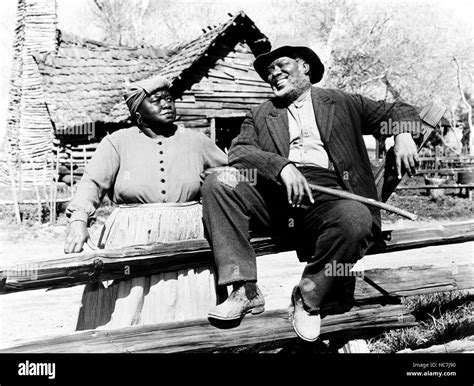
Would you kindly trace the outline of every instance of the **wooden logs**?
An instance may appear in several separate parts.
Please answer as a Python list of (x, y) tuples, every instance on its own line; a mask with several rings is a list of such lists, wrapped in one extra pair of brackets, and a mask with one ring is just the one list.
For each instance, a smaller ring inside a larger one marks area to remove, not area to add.
[(465, 339), (459, 340), (455, 340), (444, 344), (436, 345), (426, 348), (413, 350), (409, 349), (405, 349), (397, 352), (398, 353), (428, 354), (453, 353), (474, 353), (474, 336), (470, 336)]
[[(104, 331), (96, 330), (37, 340), (5, 349), (0, 352), (29, 353), (179, 353), (226, 352), (234, 348), (245, 346), (247, 350), (269, 349), (283, 346), (289, 342), (298, 339), (288, 319), (288, 310), (282, 309), (265, 312), (258, 316), (246, 316), (238, 326), (231, 329), (220, 329), (213, 326), (205, 319), (190, 321), (140, 326)], [(382, 306), (378, 305), (367, 305), (362, 307), (356, 307), (348, 313), (328, 316), (322, 319), (321, 335), (323, 339), (349, 332), (360, 335), (372, 330), (378, 331), (389, 328), (398, 328), (416, 325), (414, 318), (406, 307), (399, 305)]]
[[(28, 267), (35, 267), (34, 272), (26, 275), (21, 266), (0, 268), (0, 278), (7, 277), (6, 282), (0, 292), (12, 292), (40, 288), (47, 288), (55, 286), (80, 284), (88, 282), (92, 279), (108, 280), (124, 278), (125, 269), (128, 274), (126, 278), (137, 277), (162, 272), (174, 271), (185, 268), (205, 266), (211, 263), (213, 258), (207, 240), (190, 240), (186, 241), (153, 244), (113, 249), (106, 249), (85, 253), (69, 255), (65, 257), (44, 261), (28, 262)], [(474, 221), (469, 221), (438, 226), (385, 231), (382, 240), (368, 250), (367, 254), (383, 253), (426, 246), (470, 241), (474, 240)], [(290, 250), (292, 249), (278, 244), (270, 238), (252, 239), (252, 244), (258, 256)], [(463, 278), (461, 283), (469, 283), (470, 270), (460, 271), (455, 274)], [(452, 287), (459, 287), (459, 282), (453, 279)], [(25, 258), (19, 261), (29, 261)], [(442, 271), (439, 275), (445, 275)]]

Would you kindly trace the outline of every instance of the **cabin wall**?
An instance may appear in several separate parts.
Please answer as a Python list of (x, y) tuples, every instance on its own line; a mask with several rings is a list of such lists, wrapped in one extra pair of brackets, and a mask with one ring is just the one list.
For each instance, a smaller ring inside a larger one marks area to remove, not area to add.
[(212, 118), (243, 118), (250, 108), (262, 103), (273, 95), (269, 86), (258, 76), (253, 67), (254, 55), (245, 42), (240, 42), (230, 50), (217, 47), (208, 53), (208, 59), (216, 60), (215, 66), (208, 71), (206, 69), (196, 70), (188, 76), (193, 77), (198, 80), (190, 89), (184, 92), (181, 98), (176, 99), (177, 112), (181, 120), (186, 127), (193, 128), (203, 132), (212, 138), (215, 134), (211, 133)]

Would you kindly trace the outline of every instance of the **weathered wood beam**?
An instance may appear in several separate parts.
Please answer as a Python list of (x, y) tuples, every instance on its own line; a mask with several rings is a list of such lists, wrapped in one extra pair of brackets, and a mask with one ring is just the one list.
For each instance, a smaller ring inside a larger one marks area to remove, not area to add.
[(399, 353), (428, 354), (437, 353), (474, 353), (474, 335), (463, 340), (456, 340), (449, 342), (445, 344), (438, 345), (434, 345), (427, 348), (411, 350), (412, 349), (406, 349), (396, 352)]
[[(180, 242), (163, 243), (114, 249), (107, 249), (78, 254), (73, 254), (57, 259), (38, 261), (30, 261), (26, 258), (16, 265), (0, 268), (0, 280), (6, 278), (0, 288), (0, 293), (5, 293), (25, 290), (82, 284), (94, 280), (109, 280), (136, 277), (164, 272), (174, 271), (185, 268), (205, 266), (212, 264), (213, 256), (206, 240), (189, 240)], [(384, 232), (382, 241), (370, 248), (367, 254), (383, 253), (427, 246), (470, 241), (474, 240), (474, 221), (467, 221), (458, 223), (420, 228), (403, 229)], [(292, 250), (289, 246), (280, 245), (270, 238), (258, 238), (251, 241), (258, 256)]]
[(345, 344), (342, 348), (338, 350), (338, 353), (370, 353), (369, 347), (366, 339), (356, 339), (352, 340)]
[[(288, 310), (283, 309), (265, 312), (258, 316), (246, 316), (239, 325), (230, 329), (220, 329), (209, 324), (207, 319), (131, 327), (106, 331), (94, 330), (38, 340), (17, 345), (0, 351), (6, 353), (132, 353), (225, 352), (237, 347), (245, 346), (247, 350), (280, 347), (297, 338), (288, 319)], [(415, 320), (407, 308), (401, 305), (382, 306), (378, 305), (369, 305), (354, 309), (347, 313), (328, 316), (322, 319), (321, 340), (349, 331), (361, 335), (373, 330), (392, 329), (416, 325)]]
[(399, 186), (395, 189), (398, 190), (409, 190), (430, 189), (456, 189), (467, 188), (471, 189), (474, 188), (474, 184), (455, 184), (447, 185), (449, 184), (445, 184), (443, 185), (429, 185), (407, 186)]
[(469, 264), (457, 264), (451, 257), (446, 259), (445, 265), (440, 266), (434, 265), (421, 265), (417, 266), (415, 261), (412, 266), (394, 268), (372, 269), (360, 273), (366, 278), (378, 286), (384, 291), (381, 292), (365, 281), (358, 280), (356, 285), (355, 294), (356, 299), (371, 299), (387, 297), (404, 297), (439, 292), (458, 290), (465, 290), (474, 288), (474, 262)]

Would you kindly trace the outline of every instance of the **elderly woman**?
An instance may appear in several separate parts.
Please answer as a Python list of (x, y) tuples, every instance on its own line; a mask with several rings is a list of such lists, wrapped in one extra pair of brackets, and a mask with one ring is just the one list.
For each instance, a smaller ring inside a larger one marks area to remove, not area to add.
[[(204, 134), (174, 124), (176, 116), (175, 104), (169, 90), (171, 84), (164, 78), (160, 76), (133, 84), (125, 98), (131, 114), (136, 120), (137, 126), (118, 131), (104, 138), (86, 168), (85, 173), (66, 212), (70, 220), (64, 253), (80, 252), (89, 237), (87, 227), (95, 217), (96, 210), (106, 194), (118, 205), (105, 224), (99, 239), (99, 247), (114, 247), (203, 237), (201, 218), (201, 205), (196, 201), (199, 197), (201, 181), (200, 174), (204, 169), (227, 164), (227, 156)], [(209, 269), (191, 269), (178, 272), (115, 281), (106, 288), (100, 283), (89, 283), (85, 289), (77, 329), (89, 329), (98, 327), (115, 328), (138, 324), (162, 322), (205, 316), (207, 307), (215, 301), (213, 289), (201, 290), (215, 285), (213, 274)], [(194, 287), (202, 289), (197, 292)]]

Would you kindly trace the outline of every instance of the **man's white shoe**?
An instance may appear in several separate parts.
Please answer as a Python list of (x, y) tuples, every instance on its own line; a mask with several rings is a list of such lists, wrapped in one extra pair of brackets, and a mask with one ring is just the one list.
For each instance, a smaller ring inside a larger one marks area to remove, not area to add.
[(295, 287), (293, 291), (291, 299), (292, 301), (292, 309), (290, 313), (290, 318), (291, 318), (293, 327), (297, 335), (302, 339), (309, 342), (313, 342), (317, 340), (320, 334), (321, 322), (321, 318), (319, 314), (312, 313), (306, 310), (298, 287)]

